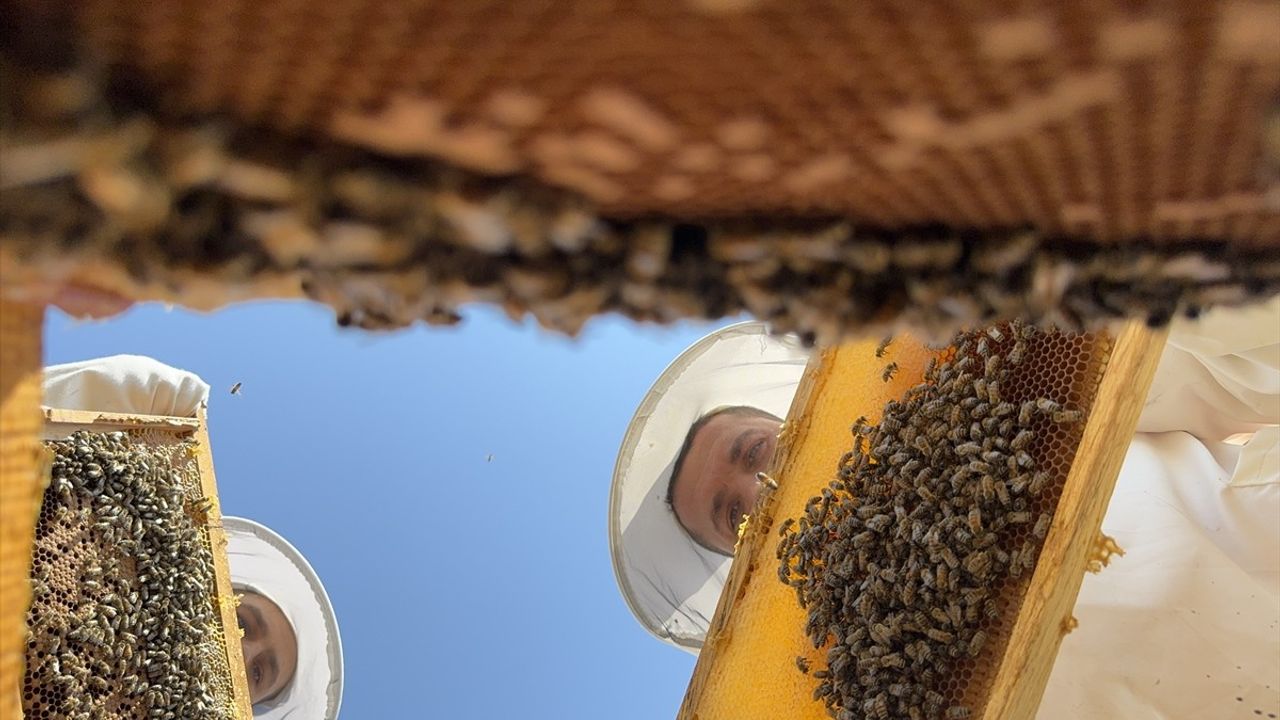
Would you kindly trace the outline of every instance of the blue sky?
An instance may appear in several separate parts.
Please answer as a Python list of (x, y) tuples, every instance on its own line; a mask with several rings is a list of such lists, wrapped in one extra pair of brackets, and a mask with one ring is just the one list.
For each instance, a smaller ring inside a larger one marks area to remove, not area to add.
[[(120, 353), (144, 354), (199, 374), (213, 386), (210, 403), (211, 442), (224, 512), (256, 519), (279, 531), (306, 555), (324, 581), (339, 614), (347, 672), (342, 716), (349, 719), (401, 717), (654, 719), (674, 717), (693, 667), (693, 657), (651, 639), (630, 615), (614, 584), (605, 533), (608, 485), (618, 445), (635, 405), (665, 364), (714, 325), (640, 326), (618, 318), (597, 318), (576, 341), (516, 323), (487, 308), (468, 308), (461, 326), (372, 334), (338, 328), (329, 309), (304, 303), (241, 304), (209, 315), (145, 305), (107, 322), (79, 324), (54, 310), (47, 321), (45, 359), (50, 364)], [(242, 395), (228, 393), (235, 382), (243, 383)]]

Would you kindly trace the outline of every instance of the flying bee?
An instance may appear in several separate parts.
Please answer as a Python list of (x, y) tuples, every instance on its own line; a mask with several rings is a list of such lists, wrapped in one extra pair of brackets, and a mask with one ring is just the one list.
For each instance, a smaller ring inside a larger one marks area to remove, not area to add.
[(762, 483), (772, 490), (776, 490), (779, 486), (776, 480), (764, 472), (756, 472), (756, 480)]
[(897, 371), (899, 366), (896, 362), (890, 362), (884, 369), (882, 376), (882, 381), (888, 382), (893, 378)]
[(230, 395), (237, 395), (241, 394), (242, 382), (236, 382), (231, 386), (230, 391)]
[(880, 341), (875, 350), (875, 358), (883, 358), (886, 350), (892, 342), (893, 338), (892, 336), (886, 336)]

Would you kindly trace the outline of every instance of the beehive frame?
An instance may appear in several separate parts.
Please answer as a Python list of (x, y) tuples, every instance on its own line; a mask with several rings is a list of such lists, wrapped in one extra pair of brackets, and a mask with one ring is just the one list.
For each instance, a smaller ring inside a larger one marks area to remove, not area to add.
[(194, 441), (192, 460), (198, 477), (200, 495), (213, 500), (212, 507), (198, 522), (209, 544), (213, 559), (216, 602), (222, 635), (219, 643), (225, 650), (225, 659), (231, 680), (231, 700), (236, 719), (251, 720), (252, 713), (243, 656), (239, 651), (240, 643), (233, 590), (227, 558), (227, 537), (222, 525), (208, 432), (206, 409), (200, 407), (195, 418), (73, 410), (44, 407), (43, 412), (44, 423), (41, 440), (48, 441), (65, 439), (76, 431), (105, 432), (122, 431), (131, 435), (135, 442), (147, 443), (150, 438), (166, 442)]
[[(1114, 334), (1107, 361), (1038, 562), (994, 667), (984, 708), (973, 718), (1031, 718), (1035, 715), (1075, 601), (1139, 413), (1167, 334), (1131, 323)], [(816, 352), (796, 394), (770, 471), (784, 489), (807, 498), (826, 484), (838, 456), (847, 448), (850, 417), (902, 392), (916, 378), (932, 354), (922, 347), (896, 359), (902, 367), (900, 378), (879, 390), (853, 377), (865, 374), (869, 343), (856, 343)], [(790, 658), (806, 651), (802, 646), (779, 648), (777, 667), (745, 666), (743, 654), (730, 651), (735, 633), (770, 633), (773, 618), (760, 616), (761, 604), (751, 602), (750, 594), (766, 584), (775, 584), (773, 550), (780, 492), (764, 499), (748, 525), (679, 713), (680, 720), (743, 716), (744, 707), (725, 707), (733, 700), (723, 691), (727, 678), (744, 677), (779, 690), (773, 697), (800, 698), (795, 687), (817, 683), (787, 668)], [(805, 700), (805, 707), (750, 708), (801, 718), (826, 718), (822, 705)]]

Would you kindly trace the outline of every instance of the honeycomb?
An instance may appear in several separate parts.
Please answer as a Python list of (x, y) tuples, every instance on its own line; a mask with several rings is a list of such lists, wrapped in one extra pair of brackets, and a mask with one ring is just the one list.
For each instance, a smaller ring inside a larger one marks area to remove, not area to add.
[(30, 719), (94, 717), (115, 720), (179, 718), (234, 718), (236, 705), (207, 522), (213, 502), (204, 497), (194, 440), (158, 428), (138, 428), (127, 432), (96, 433), (80, 430), (63, 440), (47, 442), (54, 453), (52, 480), (41, 505), (32, 558), (33, 602), (28, 615), (27, 667), (21, 691), (24, 714)]
[[(797, 531), (784, 521), (779, 578), (794, 586), (811, 619), (806, 628), (816, 647), (834, 643), (816, 677), (823, 678), (814, 696), (822, 695), (833, 716), (846, 720), (864, 711), (877, 718), (910, 714), (916, 718), (968, 717), (987, 693), (991, 679), (986, 670), (997, 666), (1017, 604), (1035, 565), (1024, 556), (1045, 538), (1060, 489), (1078, 441), (1084, 415), (1064, 408), (1088, 408), (1093, 398), (1069, 383), (1073, 376), (1100, 376), (1099, 367), (1091, 368), (1090, 338), (1058, 332), (1038, 333), (1017, 324), (964, 335), (953, 344), (960, 352), (927, 371), (924, 383), (908, 391), (906, 405), (894, 400), (886, 407), (878, 428), (855, 422), (854, 453), (842, 459), (839, 478), (807, 503)], [(1008, 416), (982, 413), (982, 429), (965, 408), (992, 407), (994, 402), (1007, 408)], [(923, 582), (906, 564), (906, 554), (935, 561), (919, 569)], [(962, 468), (971, 461), (984, 466), (982, 480)], [(883, 595), (873, 592), (885, 572), (892, 573)], [(979, 489), (994, 477), (984, 499)], [(929, 406), (942, 403), (941, 412), (929, 412)], [(998, 417), (1009, 429), (994, 428)], [(992, 453), (979, 452), (976, 440)], [(894, 657), (895, 667), (880, 663)]]
[[(726, 621), (721, 619), (725, 600), (717, 611), (717, 622), (724, 622), (720, 637), (709, 637), (699, 668), (683, 708), (681, 718), (750, 720), (785, 716), (803, 719), (827, 717), (828, 711), (816, 693), (823, 680), (812, 675), (827, 668), (833, 644), (829, 639), (816, 649), (811, 641), (809, 610), (798, 605), (795, 590), (777, 581), (775, 557), (787, 541), (777, 531), (805, 515), (806, 504), (840, 474), (833, 456), (816, 453), (849, 446), (849, 415), (866, 415), (868, 424), (880, 423), (887, 404), (902, 399), (923, 378), (930, 359), (947, 360), (949, 351), (932, 350), (905, 336), (893, 340), (884, 358), (877, 358), (872, 341), (840, 348), (829, 363), (845, 372), (822, 378), (810, 417), (825, 419), (807, 428), (804, 447), (775, 471), (781, 486), (772, 515), (764, 514), (761, 545), (748, 547), (749, 568)], [(1034, 516), (1054, 512), (1110, 353), (1110, 340), (1103, 334), (1042, 332), (1027, 342), (1022, 361), (999, 390), (1012, 403), (1046, 397), (1065, 407), (1086, 410), (1078, 422), (1054, 422), (1051, 415), (1033, 415), (1034, 440), (1027, 448), (1038, 469), (1049, 473), (1045, 488), (1026, 509)], [(989, 589), (999, 606), (996, 617), (984, 616), (980, 627), (987, 639), (975, 656), (957, 658), (947, 674), (938, 678), (934, 690), (942, 696), (936, 718), (952, 707), (967, 709), (975, 719), (984, 716), (985, 704), (1033, 571), (1028, 569), (1015, 578), (1005, 577)], [(1032, 532), (1034, 524), (1008, 525), (1009, 543), (1039, 542)], [(1011, 334), (1005, 331), (1003, 342), (990, 341), (992, 353), (1008, 353)], [(882, 382), (882, 370), (888, 363), (898, 363), (900, 371), (889, 383)], [(875, 707), (855, 708), (851, 717), (875, 717)], [(809, 669), (808, 675), (797, 668), (797, 655)]]
[(749, 313), (823, 342), (901, 328), (942, 340), (961, 327), (1019, 317), (1069, 328), (1096, 328), (1108, 319), (1146, 317), (1159, 325), (1178, 312), (1254, 301), (1280, 292), (1280, 162), (1262, 139), (1280, 111), (1280, 61), (1263, 29), (1280, 23), (1275, 4), (1259, 0), (1149, 4), (1104, 2), (1087, 14), (1047, 5), (848, 3), (594, 2), (336, 2), (314, 7), (277, 0), (221, 3), (96, 0), (57, 10), (28, 0), (14, 4), (13, 32), (0, 49), (8, 105), (0, 114), (0, 147), (7, 153), (0, 200), (0, 263), (12, 278), (75, 275), (129, 296), (207, 308), (250, 297), (307, 297), (333, 306), (341, 323), (372, 329), (457, 321), (465, 302), (487, 302), (570, 334), (596, 313), (617, 312), (645, 322)]

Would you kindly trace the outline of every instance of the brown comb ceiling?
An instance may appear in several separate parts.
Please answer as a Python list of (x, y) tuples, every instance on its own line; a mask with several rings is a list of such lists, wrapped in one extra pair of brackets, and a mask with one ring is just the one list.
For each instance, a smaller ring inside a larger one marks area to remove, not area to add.
[[(37, 24), (39, 38), (8, 42), (10, 58), (24, 45), (64, 46), (86, 67), (98, 67), (113, 113), (189, 128), (216, 117), (240, 149), (294, 178), (310, 160), (329, 165), (339, 152), (401, 163), (386, 172), (403, 178), (428, 168), (455, 171), (463, 183), (498, 181), (509, 205), (528, 204), (524, 197), (560, 197), (619, 228), (650, 220), (690, 223), (714, 237), (720, 228), (755, 236), (838, 220), (884, 232), (891, 247), (903, 227), (977, 231), (1034, 229), (1037, 247), (1098, 259), (1109, 245), (1178, 254), (1188, 248), (1208, 259), (1274, 261), (1280, 236), (1280, 170), (1264, 158), (1264, 133), (1280, 95), (1280, 5), (1264, 0), (1182, 3), (856, 2), (716, 0), (607, 2), (602, 0), (433, 2), (256, 0), (143, 2), (88, 0), (75, 7), (74, 22)], [(662, 319), (609, 289), (594, 307)], [(1275, 292), (1276, 278), (1226, 273), (1244, 286), (1241, 297)], [(732, 281), (726, 308), (758, 310)], [(876, 314), (843, 312), (834, 325), (859, 327)], [(28, 125), (10, 134), (13, 147), (40, 135)], [(960, 260), (937, 265), (957, 275), (973, 274)], [(725, 261), (696, 244), (693, 252), (711, 264)], [(1036, 315), (987, 303), (986, 313)], [(920, 309), (929, 301), (912, 296), (902, 306)], [(31, 3), (17, 14), (33, 18), (41, 4)], [(1197, 304), (1179, 289), (1173, 305)]]

